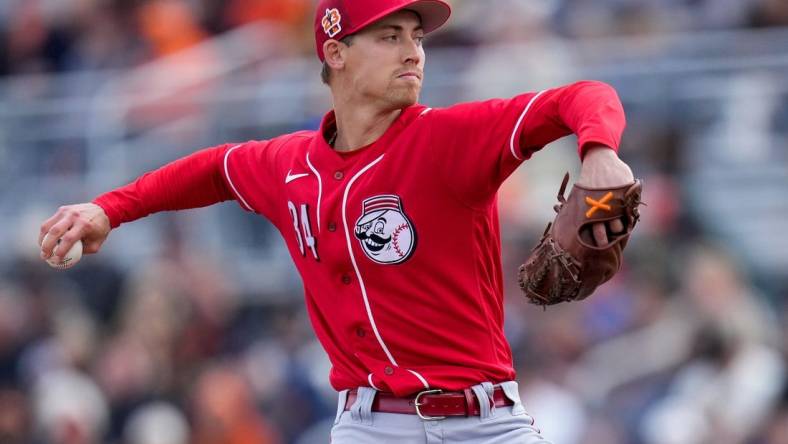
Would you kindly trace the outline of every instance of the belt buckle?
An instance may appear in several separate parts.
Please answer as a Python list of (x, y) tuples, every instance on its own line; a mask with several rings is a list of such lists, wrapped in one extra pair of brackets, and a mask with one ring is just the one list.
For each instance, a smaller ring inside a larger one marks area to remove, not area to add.
[(445, 419), (445, 416), (427, 416), (422, 414), (420, 410), (420, 406), (425, 405), (419, 402), (420, 398), (425, 395), (432, 394), (439, 394), (443, 392), (443, 390), (437, 389), (431, 390), (425, 390), (417, 394), (414, 401), (414, 405), (416, 410), (417, 415), (423, 420), (432, 421)]

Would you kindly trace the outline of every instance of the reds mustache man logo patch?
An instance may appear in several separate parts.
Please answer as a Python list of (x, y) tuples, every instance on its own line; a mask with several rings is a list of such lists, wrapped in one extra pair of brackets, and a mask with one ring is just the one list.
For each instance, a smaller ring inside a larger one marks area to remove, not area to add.
[(400, 197), (395, 195), (379, 195), (364, 200), (362, 206), (362, 214), (356, 223), (355, 234), (368, 258), (379, 264), (395, 264), (403, 262), (411, 256), (415, 248), (416, 240), (416, 234), (412, 224), (403, 211)]

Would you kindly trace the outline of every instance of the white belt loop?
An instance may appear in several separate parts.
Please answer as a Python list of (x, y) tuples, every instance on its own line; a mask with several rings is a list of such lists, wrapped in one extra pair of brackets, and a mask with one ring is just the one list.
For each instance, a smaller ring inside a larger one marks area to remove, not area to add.
[(494, 389), (492, 383), (488, 382), (484, 382), (482, 383), (471, 387), (479, 402), (480, 410), (480, 418), (483, 420), (490, 418), (494, 410), (493, 395), (493, 391)]
[(375, 389), (368, 387), (358, 387), (356, 400), (350, 409), (351, 417), (354, 421), (363, 424), (372, 425), (372, 403), (377, 392)]
[(339, 421), (342, 414), (345, 410), (345, 407), (347, 400), (349, 390), (346, 389), (339, 392), (338, 395), (338, 402), (337, 411), (334, 423), (336, 425)]
[(490, 382), (484, 382), (481, 384), (485, 391), (488, 396), (488, 401), (490, 408), (490, 415), (492, 416), (494, 413), (496, 408), (494, 398), (494, 385)]
[(512, 409), (512, 414), (515, 415), (526, 413), (525, 407), (523, 405), (520, 397), (518, 383), (515, 381), (508, 381), (500, 383), (500, 385), (506, 397), (514, 403)]

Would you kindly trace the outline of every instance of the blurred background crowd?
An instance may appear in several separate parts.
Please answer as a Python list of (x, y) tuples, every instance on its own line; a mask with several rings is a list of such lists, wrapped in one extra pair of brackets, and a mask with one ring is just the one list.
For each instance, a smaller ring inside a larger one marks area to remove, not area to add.
[[(281, 27), (276, 39), (287, 40), (295, 53), (308, 54), (313, 50), (312, 15), (315, 8), (312, 0), (6, 0), (0, 4), (1, 37), (0, 74), (7, 75), (99, 69), (127, 69), (163, 56), (172, 54), (242, 25), (263, 21)], [(720, 29), (734, 29), (785, 25), (788, 21), (785, 2), (776, 0), (538, 0), (532, 5), (522, 1), (498, 0), (476, 2), (456, 1), (459, 18), (454, 20), (451, 31), (438, 38), (443, 44), (472, 45), (490, 40), (498, 42), (508, 33), (510, 37), (539, 38), (541, 34), (554, 34), (569, 38), (579, 38)], [(513, 17), (504, 12), (513, 9), (518, 13)], [(476, 12), (487, 12), (481, 18)]]
[[(275, 229), (228, 202), (208, 209), (152, 216), (115, 231), (102, 252), (61, 273), (38, 260), (37, 228), (59, 205), (86, 201), (159, 165), (200, 148), (225, 142), (258, 139), (315, 126), (330, 104), (313, 50), (313, 0), (2, 0), (0, 10), (0, 241), (6, 247), (0, 261), (0, 444), (166, 444), (327, 443), (337, 398), (327, 382), (329, 365), (308, 324), (298, 279)], [(454, 0), (451, 24), (427, 39), (427, 77), (422, 103), (437, 106), (537, 90), (585, 78), (607, 81), (617, 88), (627, 110), (629, 125), (620, 155), (645, 182), (643, 220), (628, 249), (624, 269), (589, 300), (543, 310), (527, 305), (516, 287), (515, 270), (545, 228), (562, 171), (579, 169), (572, 137), (553, 144), (523, 166), (501, 189), (500, 204), (506, 278), (507, 334), (512, 345), (525, 405), (554, 444), (788, 444), (788, 239), (788, 1), (777, 0)]]

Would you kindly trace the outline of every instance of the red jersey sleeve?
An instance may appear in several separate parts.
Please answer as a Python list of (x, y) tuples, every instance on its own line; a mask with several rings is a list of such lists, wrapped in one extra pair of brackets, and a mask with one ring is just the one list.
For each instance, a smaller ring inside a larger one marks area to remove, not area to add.
[[(256, 152), (265, 153), (266, 142), (251, 142), (238, 145), (227, 144), (202, 150), (166, 165), (154, 171), (148, 172), (129, 184), (99, 196), (93, 202), (103, 208), (109, 218), (112, 228), (157, 212), (189, 209), (202, 207), (229, 200), (236, 200), (241, 207), (249, 211), (264, 213), (253, 206), (257, 203), (264, 207), (265, 198), (257, 196), (253, 199), (244, 195), (244, 191), (239, 188), (246, 183), (237, 179), (237, 169), (242, 168), (249, 168), (249, 164), (257, 159)], [(267, 167), (264, 163), (256, 165), (258, 171)]]
[(625, 126), (624, 109), (614, 89), (607, 84), (593, 81), (583, 81), (569, 85), (536, 93), (527, 93), (508, 99), (499, 99), (461, 104), (447, 108), (431, 110), (427, 116), (431, 125), (431, 151), (436, 168), (450, 188), (468, 204), (475, 205), (489, 203), (502, 182), (525, 160), (549, 143), (572, 133), (577, 134), (580, 157), (588, 146), (597, 143), (617, 149)]

